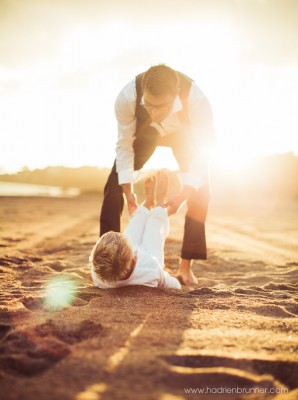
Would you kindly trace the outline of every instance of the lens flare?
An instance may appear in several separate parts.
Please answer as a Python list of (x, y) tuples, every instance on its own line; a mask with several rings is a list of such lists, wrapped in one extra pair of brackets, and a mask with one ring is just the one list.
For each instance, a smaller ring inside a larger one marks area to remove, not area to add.
[(52, 278), (46, 285), (45, 288), (45, 304), (49, 309), (54, 310), (59, 310), (71, 305), (71, 304), (75, 297), (77, 286), (76, 282), (71, 278), (62, 276)]

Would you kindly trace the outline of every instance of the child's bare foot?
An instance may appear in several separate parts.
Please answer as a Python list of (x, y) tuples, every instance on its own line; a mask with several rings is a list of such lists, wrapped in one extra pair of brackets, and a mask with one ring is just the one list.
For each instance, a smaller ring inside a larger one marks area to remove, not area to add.
[(153, 176), (146, 179), (144, 184), (145, 190), (145, 195), (146, 199), (144, 205), (149, 209), (150, 209), (155, 206), (155, 196), (156, 182), (156, 178), (157, 177)]
[(162, 171), (158, 171), (157, 176), (156, 196), (157, 205), (162, 206), (164, 207), (166, 203), (169, 183), (169, 175), (167, 171), (165, 170), (160, 170)]

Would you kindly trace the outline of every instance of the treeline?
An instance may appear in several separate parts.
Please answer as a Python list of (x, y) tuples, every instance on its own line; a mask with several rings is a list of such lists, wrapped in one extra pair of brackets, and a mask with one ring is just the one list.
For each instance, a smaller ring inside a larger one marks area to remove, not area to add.
[[(44, 169), (40, 169), (30, 170), (26, 167), (20, 172), (13, 174), (0, 174), (0, 181), (33, 184), (40, 185), (57, 186), (64, 189), (73, 188), (78, 188), (82, 194), (102, 193), (110, 171), (110, 168), (100, 168), (88, 166), (73, 168), (58, 166), (56, 167), (48, 167)], [(170, 174), (170, 192), (173, 193), (179, 190), (180, 184), (176, 173), (172, 172)], [(143, 182), (141, 181), (135, 184), (135, 190), (138, 195), (143, 195)], [(149, 171), (148, 174), (153, 173), (154, 175), (155, 171)]]
[(37, 169), (32, 171), (26, 168), (19, 172), (14, 174), (10, 174), (0, 175), (0, 180), (5, 181), (43, 185), (56, 186), (64, 188), (78, 188), (82, 193), (91, 192), (102, 192), (104, 185), (110, 171), (110, 169), (85, 166), (84, 167), (72, 168), (58, 166), (56, 167), (48, 167), (44, 169)]
[[(245, 170), (234, 169), (229, 171), (211, 168), (211, 177), (213, 193), (218, 196), (229, 201), (233, 199), (240, 199), (253, 196), (294, 199), (298, 199), (298, 157), (291, 153), (262, 157), (258, 159)], [(32, 171), (26, 168), (15, 174), (4, 174), (0, 175), (0, 180), (5, 181), (58, 186), (66, 189), (72, 187), (80, 189), (81, 193), (96, 192), (102, 192), (110, 170), (110, 168), (85, 167), (76, 168), (58, 167), (48, 167), (44, 169), (37, 169)], [(179, 187), (179, 182), (174, 173), (171, 173), (171, 192), (175, 192)], [(139, 183), (136, 187), (137, 192), (142, 193), (142, 185)]]

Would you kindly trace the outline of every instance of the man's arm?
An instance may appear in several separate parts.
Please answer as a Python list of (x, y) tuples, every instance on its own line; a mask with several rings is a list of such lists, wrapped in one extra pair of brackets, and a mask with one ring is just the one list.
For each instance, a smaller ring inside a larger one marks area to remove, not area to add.
[(187, 172), (181, 174), (181, 177), (183, 185), (188, 185), (193, 187), (197, 190), (205, 183), (208, 176), (209, 161), (210, 149), (214, 146), (215, 140), (215, 132), (213, 122), (213, 117), (211, 107), (208, 100), (197, 85), (193, 81), (188, 100), (188, 110), (191, 138), (191, 145), (193, 149), (193, 153), (191, 158), (189, 167)]
[(138, 206), (136, 196), (133, 190), (134, 155), (133, 144), (135, 138), (136, 124), (135, 108), (136, 106), (136, 95), (135, 80), (133, 80), (124, 87), (116, 99), (115, 108), (115, 113), (118, 125), (118, 138), (116, 146), (116, 168), (118, 175), (118, 179), (119, 183), (122, 187), (126, 200), (129, 213), (132, 214)]
[(183, 187), (179, 194), (168, 200), (168, 209), (169, 215), (176, 213), (183, 204), (195, 190), (198, 190), (204, 183), (208, 177), (209, 152), (214, 142), (215, 136), (211, 107), (207, 99), (195, 83), (193, 83), (190, 92), (188, 102), (188, 110), (191, 133), (192, 146), (193, 150), (193, 155), (188, 170), (180, 174)]
[(194, 188), (190, 186), (184, 185), (179, 193), (168, 200), (167, 205), (168, 210), (168, 214), (169, 216), (175, 214), (188, 198), (195, 190)]

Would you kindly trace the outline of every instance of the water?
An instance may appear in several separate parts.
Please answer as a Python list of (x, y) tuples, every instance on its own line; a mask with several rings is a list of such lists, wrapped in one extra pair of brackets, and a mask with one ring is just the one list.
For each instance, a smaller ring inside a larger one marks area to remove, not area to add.
[(74, 197), (80, 195), (80, 190), (76, 188), (69, 188), (65, 189), (57, 186), (51, 186), (30, 184), (24, 183), (10, 182), (6, 182), (0, 181), (0, 196), (38, 196), (61, 197)]

